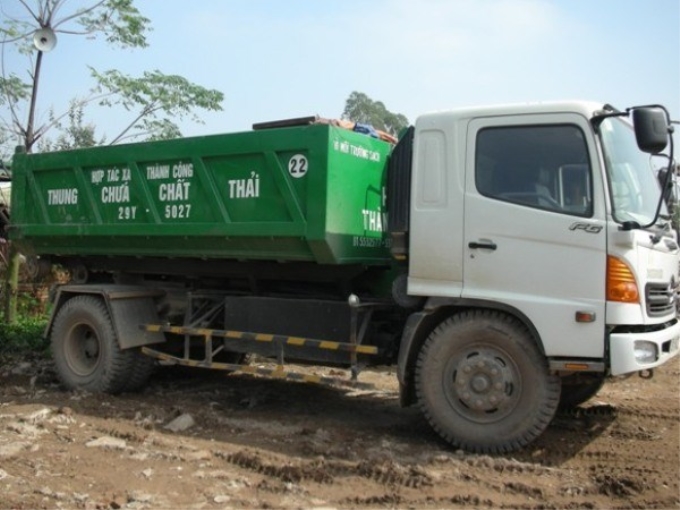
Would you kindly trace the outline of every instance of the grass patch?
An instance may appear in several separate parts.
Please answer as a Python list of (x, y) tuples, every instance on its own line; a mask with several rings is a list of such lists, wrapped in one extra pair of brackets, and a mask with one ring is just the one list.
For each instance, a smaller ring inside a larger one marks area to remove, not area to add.
[(42, 337), (47, 323), (47, 318), (43, 317), (31, 317), (23, 316), (14, 324), (0, 323), (0, 355), (23, 354), (46, 354), (50, 343)]

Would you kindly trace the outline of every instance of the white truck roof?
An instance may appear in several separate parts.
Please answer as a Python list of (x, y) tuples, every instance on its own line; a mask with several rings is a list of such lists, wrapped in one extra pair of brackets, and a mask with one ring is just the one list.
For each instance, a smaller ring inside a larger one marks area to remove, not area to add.
[(429, 119), (433, 120), (438, 117), (454, 117), (458, 118), (512, 115), (554, 113), (577, 113), (582, 115), (587, 118), (591, 118), (595, 112), (602, 110), (606, 104), (592, 101), (569, 100), (565, 101), (539, 102), (488, 105), (458, 108), (445, 111), (439, 111), (424, 114), (418, 117), (416, 124)]

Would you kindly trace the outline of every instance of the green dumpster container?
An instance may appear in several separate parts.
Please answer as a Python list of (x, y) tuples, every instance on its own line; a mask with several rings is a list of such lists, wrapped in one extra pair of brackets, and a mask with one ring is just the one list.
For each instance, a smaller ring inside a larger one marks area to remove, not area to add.
[(329, 125), (312, 125), (40, 154), (16, 153), (13, 164), (11, 237), (24, 253), (45, 256), (115, 256), (294, 261), (310, 261), (322, 264), (386, 264), (390, 259), (385, 225), (384, 192), (386, 164), (391, 146), (383, 141)]

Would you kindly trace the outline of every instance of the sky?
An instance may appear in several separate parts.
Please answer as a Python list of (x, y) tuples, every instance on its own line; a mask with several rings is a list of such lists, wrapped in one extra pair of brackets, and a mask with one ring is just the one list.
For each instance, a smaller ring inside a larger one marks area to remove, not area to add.
[[(340, 117), (351, 91), (362, 92), (413, 122), (422, 113), (466, 106), (572, 99), (585, 99), (609, 103), (621, 109), (634, 105), (656, 103), (665, 104), (674, 119), (680, 119), (680, 0), (194, 0), (138, 0), (134, 3), (151, 22), (154, 30), (148, 35), (149, 48), (132, 50), (111, 49), (102, 42), (60, 33), (55, 50), (45, 54), (38, 108), (39, 120), (47, 119), (49, 110), (59, 113), (68, 108), (69, 99), (85, 96), (92, 84), (87, 66), (100, 70), (113, 69), (136, 76), (155, 68), (167, 74), (178, 74), (198, 84), (224, 92), (223, 112), (201, 114), (204, 124), (179, 122), (185, 136), (250, 130), (252, 123), (317, 114), (326, 117)], [(132, 116), (121, 108), (86, 111), (87, 121), (96, 124), (98, 134), (111, 138)], [(4, 70), (26, 73), (26, 57), (4, 50)], [(0, 0), (0, 17), (18, 12), (19, 0)], [(70, 0), (74, 6), (84, 1)]]

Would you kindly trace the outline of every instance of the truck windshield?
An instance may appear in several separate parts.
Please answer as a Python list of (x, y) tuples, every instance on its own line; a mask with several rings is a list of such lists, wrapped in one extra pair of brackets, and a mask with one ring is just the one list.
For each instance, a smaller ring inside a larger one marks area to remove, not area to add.
[[(636, 222), (642, 226), (651, 223), (654, 218), (660, 197), (661, 189), (655, 174), (652, 170), (650, 156), (644, 153), (638, 149), (633, 128), (629, 123), (619, 118), (611, 117), (603, 120), (600, 126), (600, 132), (607, 171), (613, 209), (613, 217), (618, 223), (629, 222)], [(662, 216), (668, 214), (664, 203), (660, 212)]]

